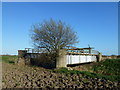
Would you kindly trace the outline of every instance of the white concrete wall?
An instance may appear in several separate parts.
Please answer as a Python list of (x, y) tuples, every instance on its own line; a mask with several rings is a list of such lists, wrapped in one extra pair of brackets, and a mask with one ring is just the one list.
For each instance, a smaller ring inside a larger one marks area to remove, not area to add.
[(67, 55), (67, 64), (73, 64), (84, 63), (91, 62), (95, 61), (96, 63), (97, 59), (96, 56), (84, 55)]

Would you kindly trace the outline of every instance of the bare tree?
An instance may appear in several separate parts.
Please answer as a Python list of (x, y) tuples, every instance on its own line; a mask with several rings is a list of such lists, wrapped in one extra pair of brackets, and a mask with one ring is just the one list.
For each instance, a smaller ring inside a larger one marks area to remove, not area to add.
[(75, 33), (71, 27), (72, 26), (70, 26), (63, 22), (59, 20), (60, 21), (55, 21), (52, 19), (51, 19), (47, 21), (43, 21), (43, 23), (39, 24), (37, 24), (33, 25), (31, 34), (33, 35), (31, 37), (34, 43), (35, 48), (42, 47), (44, 47), (44, 51), (45, 50), (48, 52), (57, 52), (57, 50), (62, 49), (69, 45), (70, 46), (71, 46), (76, 43), (78, 42), (77, 39), (76, 33)]

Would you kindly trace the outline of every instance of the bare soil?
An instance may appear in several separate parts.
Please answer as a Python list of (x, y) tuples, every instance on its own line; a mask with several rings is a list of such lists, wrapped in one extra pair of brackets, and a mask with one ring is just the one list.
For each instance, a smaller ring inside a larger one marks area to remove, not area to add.
[(15, 64), (2, 63), (2, 88), (79, 88), (96, 89), (109, 89), (114, 90), (112, 89), (118, 90), (120, 89), (119, 87), (120, 83), (118, 82), (113, 82), (108, 80), (104, 80), (96, 78), (84, 77), (80, 74), (66, 75), (67, 74), (54, 73), (51, 71), (47, 69), (36, 67), (25, 66), (13, 65)]

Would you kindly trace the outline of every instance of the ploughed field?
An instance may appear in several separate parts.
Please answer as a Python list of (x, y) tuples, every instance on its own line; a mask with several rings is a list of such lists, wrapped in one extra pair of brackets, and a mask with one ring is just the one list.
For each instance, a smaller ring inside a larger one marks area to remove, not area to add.
[(68, 70), (64, 68), (56, 70), (53, 70), (45, 69), (41, 67), (26, 66), (22, 66), (12, 63), (2, 62), (2, 88), (79, 88), (100, 89), (112, 89), (119, 90), (120, 84), (119, 80), (117, 81), (113, 81), (102, 78), (96, 77), (90, 77), (92, 76), (88, 73), (81, 73), (76, 71)]

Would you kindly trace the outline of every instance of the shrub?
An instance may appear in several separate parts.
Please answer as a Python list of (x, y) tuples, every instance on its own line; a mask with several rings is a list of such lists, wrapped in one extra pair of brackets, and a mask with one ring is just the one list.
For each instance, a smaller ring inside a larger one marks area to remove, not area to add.
[[(55, 63), (56, 65), (55, 59), (53, 54), (41, 53), (43, 54), (41, 54), (36, 58), (31, 59), (31, 65), (38, 66), (50, 69), (55, 68)], [(53, 55), (53, 56), (52, 57), (52, 55)]]

